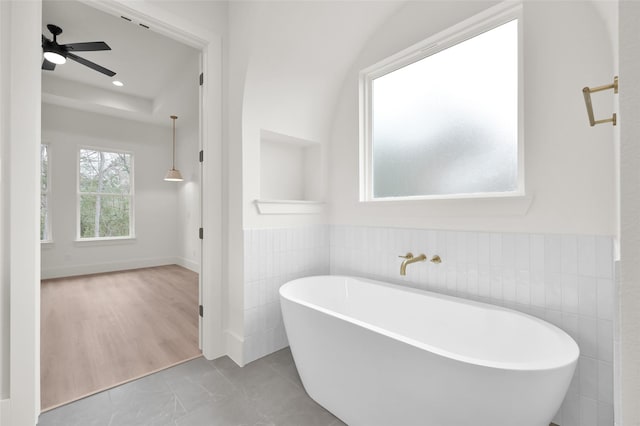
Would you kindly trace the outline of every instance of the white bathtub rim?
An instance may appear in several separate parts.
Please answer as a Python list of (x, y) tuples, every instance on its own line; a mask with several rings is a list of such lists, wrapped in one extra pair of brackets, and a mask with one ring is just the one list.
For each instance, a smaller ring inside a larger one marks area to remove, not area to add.
[[(550, 371), (565, 368), (569, 365), (577, 363), (580, 353), (579, 347), (573, 338), (563, 330), (548, 322), (520, 311), (496, 305), (463, 298), (410, 287), (405, 287), (389, 283), (356, 276), (338, 275), (318, 275), (294, 279), (282, 285), (279, 290), (280, 297), (289, 301), (345, 321), (434, 354), (467, 364), (475, 365), (500, 370), (533, 371)], [(572, 354), (566, 356), (567, 362), (551, 364), (547, 362), (513, 362), (489, 360), (465, 355), (449, 351), (423, 342), (386, 329), (334, 311), (312, 303), (290, 297), (286, 294), (289, 287), (293, 287), (295, 283), (312, 277), (317, 278), (342, 278), (359, 280), (378, 285), (387, 286), (398, 290), (435, 297), (461, 303), (465, 303), (482, 307), (488, 309), (500, 310), (525, 317), (546, 327), (563, 336), (570, 344)]]

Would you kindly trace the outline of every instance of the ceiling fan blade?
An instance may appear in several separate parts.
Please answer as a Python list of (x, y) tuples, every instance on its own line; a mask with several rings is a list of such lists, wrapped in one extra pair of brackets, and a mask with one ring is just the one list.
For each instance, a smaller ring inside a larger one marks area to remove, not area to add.
[(73, 60), (94, 70), (102, 73), (112, 78), (116, 73), (95, 63), (69, 52), (67, 55), (68, 58)]
[(63, 45), (61, 46), (71, 51), (75, 52), (88, 51), (97, 51), (112, 50), (105, 42), (101, 41), (96, 42), (92, 42), (72, 43)]
[(42, 70), (46, 70), (51, 71), (55, 70), (56, 64), (53, 63), (48, 61), (49, 60), (44, 59), (42, 65)]

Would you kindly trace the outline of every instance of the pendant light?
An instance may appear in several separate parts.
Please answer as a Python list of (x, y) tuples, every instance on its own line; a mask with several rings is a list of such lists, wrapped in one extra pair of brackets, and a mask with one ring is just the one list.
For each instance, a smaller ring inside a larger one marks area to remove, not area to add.
[(183, 178), (179, 170), (175, 169), (175, 151), (176, 147), (175, 128), (175, 121), (178, 117), (174, 115), (170, 116), (173, 122), (173, 148), (172, 167), (167, 173), (164, 179), (166, 181), (183, 181)]

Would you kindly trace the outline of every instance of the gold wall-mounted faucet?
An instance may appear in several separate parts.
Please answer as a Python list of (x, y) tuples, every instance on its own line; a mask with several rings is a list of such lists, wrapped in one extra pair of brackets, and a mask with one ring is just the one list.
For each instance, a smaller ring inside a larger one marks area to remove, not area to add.
[(407, 254), (403, 256), (399, 256), (399, 257), (404, 259), (402, 262), (400, 269), (400, 275), (402, 276), (406, 276), (406, 269), (407, 265), (414, 263), (420, 262), (424, 262), (427, 259), (425, 254), (420, 254), (419, 256), (415, 256), (410, 252), (407, 253)]

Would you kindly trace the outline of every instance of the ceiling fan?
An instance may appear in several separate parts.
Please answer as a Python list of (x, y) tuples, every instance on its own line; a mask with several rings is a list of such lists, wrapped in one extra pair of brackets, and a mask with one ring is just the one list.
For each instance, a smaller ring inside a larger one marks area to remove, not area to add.
[(64, 64), (68, 58), (73, 60), (94, 70), (102, 73), (110, 77), (114, 76), (116, 73), (95, 63), (76, 55), (72, 52), (112, 50), (104, 41), (63, 44), (58, 44), (56, 37), (62, 33), (62, 29), (56, 25), (48, 24), (47, 27), (53, 36), (53, 40), (48, 39), (43, 33), (42, 38), (42, 46), (44, 53), (44, 60), (42, 66), (42, 70), (53, 71), (57, 64)]

